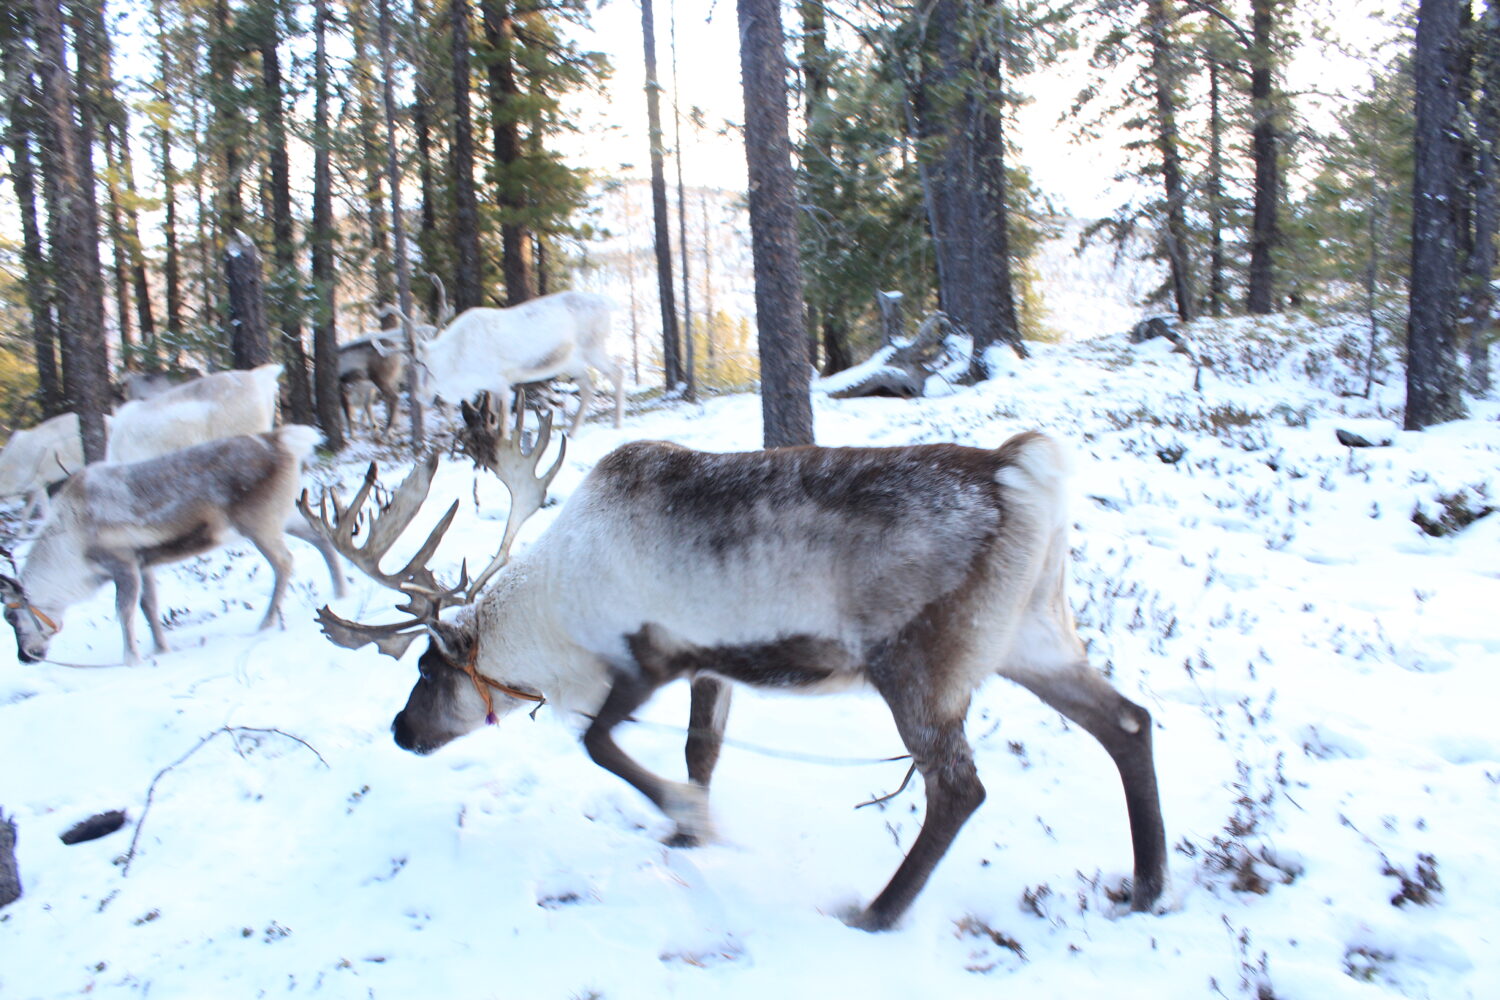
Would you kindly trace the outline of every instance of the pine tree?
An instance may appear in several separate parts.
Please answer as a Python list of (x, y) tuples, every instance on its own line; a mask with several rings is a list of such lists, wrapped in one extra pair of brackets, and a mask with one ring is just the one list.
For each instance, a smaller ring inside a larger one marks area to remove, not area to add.
[(810, 376), (797, 231), (795, 187), (790, 158), (782, 26), (778, 0), (738, 0), (752, 243), (761, 381), (764, 445), (768, 447), (813, 444), (814, 436), (809, 390)]
[(1457, 351), (1457, 305), (1459, 286), (1460, 223), (1459, 124), (1462, 38), (1460, 4), (1447, 0), (1422, 0), (1419, 6), (1414, 54), (1415, 98), (1413, 229), (1407, 344), (1407, 391), (1405, 427), (1411, 431), (1465, 416)]
[(109, 410), (109, 376), (98, 239), (99, 221), (91, 153), (94, 140), (91, 120), (77, 100), (64, 40), (64, 17), (60, 0), (33, 0), (31, 30), (40, 57), (35, 66), (48, 119), (42, 133), (43, 168), (54, 195), (49, 196), (49, 244), (57, 293), (57, 326), (65, 397), (68, 407), (79, 415), (85, 461), (102, 461), (107, 447), (103, 415)]

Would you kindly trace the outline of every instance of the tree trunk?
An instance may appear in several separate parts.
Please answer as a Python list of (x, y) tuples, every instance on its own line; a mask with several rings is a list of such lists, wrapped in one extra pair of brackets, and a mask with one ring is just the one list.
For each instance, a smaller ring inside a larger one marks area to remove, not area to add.
[(918, 138), (929, 220), (938, 266), (940, 304), (953, 323), (972, 338), (973, 350), (968, 378), (973, 382), (989, 377), (983, 355), (992, 344), (1005, 343), (1024, 356), (1010, 275), (1009, 232), (999, 60), (988, 41), (992, 34), (984, 20), (996, 15), (992, 2), (971, 14), (956, 0), (937, 0), (930, 9), (922, 44), (921, 70), (912, 95), (914, 126)]
[(684, 400), (697, 401), (697, 379), (691, 292), (691, 280), (687, 231), (687, 209), (684, 176), (684, 152), (681, 118), (674, 3), (670, 19), (670, 43), (673, 79), (673, 105), (678, 224), (679, 232), (678, 246), (681, 271), (683, 338), (685, 353), (683, 361), (685, 382)]
[(797, 225), (794, 175), (791, 167), (782, 29), (779, 0), (738, 0), (750, 214), (761, 381), (764, 445), (770, 448), (814, 443), (813, 419), (809, 394), (811, 367), (808, 358)]
[(1224, 226), (1223, 165), (1223, 120), (1221, 108), (1222, 91), (1221, 82), (1223, 66), (1216, 53), (1207, 55), (1210, 80), (1209, 153), (1207, 187), (1207, 208), (1209, 216), (1210, 244), (1209, 311), (1215, 317), (1222, 316), (1226, 296), (1223, 234)]
[[(391, 198), (398, 300), (408, 357), (415, 357), (415, 336), (411, 321), (412, 309), (410, 275), (405, 227), (402, 213), (400, 161), (396, 136), (397, 111), (394, 97), (391, 20), (388, 0), (378, 0), (379, 20), (379, 44), (382, 73), (382, 94), (386, 151), (386, 172)], [(406, 369), (413, 451), (420, 452), (425, 441), (423, 410), (418, 391), (419, 365), (409, 364)]]
[(314, 74), (313, 191), (311, 246), (311, 267), (315, 301), (313, 322), (314, 386), (318, 422), (329, 448), (336, 452), (345, 446), (341, 401), (336, 326), (336, 307), (335, 222), (333, 217), (329, 109), (330, 74), (326, 48), (326, 37), (329, 18), (328, 0), (315, 0), (314, 16), (315, 52)]
[(50, 214), (50, 243), (56, 283), (58, 339), (61, 347), (65, 394), (69, 407), (79, 415), (85, 462), (103, 460), (107, 443), (103, 416), (110, 407), (109, 356), (104, 334), (104, 309), (98, 240), (99, 220), (91, 155), (93, 140), (88, 118), (76, 108), (62, 34), (63, 17), (60, 0), (33, 0), (34, 30), (39, 56), (36, 69), (50, 122), (42, 137), (45, 170), (52, 176), (56, 194)]
[(1185, 322), (1193, 319), (1196, 311), (1194, 281), (1191, 264), (1189, 232), (1186, 217), (1186, 190), (1181, 163), (1180, 142), (1176, 120), (1177, 108), (1177, 85), (1176, 58), (1168, 32), (1172, 20), (1168, 7), (1169, 0), (1146, 0), (1146, 32), (1151, 51), (1151, 74), (1156, 108), (1155, 123), (1157, 130), (1156, 144), (1161, 158), (1163, 188), (1167, 214), (1165, 238), (1175, 305), (1179, 318)]
[[(412, 105), (412, 125), (416, 143), (419, 181), (421, 196), (419, 232), (416, 241), (425, 272), (436, 274), (443, 270), (439, 262), (443, 255), (437, 224), (437, 216), (439, 199), (432, 150), (433, 145), (432, 106), (433, 97), (432, 74), (426, 52), (419, 42), (411, 55), (415, 70)], [(426, 281), (423, 286), (426, 290), (423, 307), (435, 323), (438, 319), (439, 298), (437, 281)], [(429, 30), (430, 20), (423, 0), (412, 0), (412, 13), (414, 24), (419, 37)]]
[(485, 37), (489, 49), (485, 59), (490, 102), (494, 165), (497, 182), (496, 199), (500, 213), (502, 266), (508, 307), (536, 297), (537, 281), (532, 251), (532, 235), (524, 220), (527, 208), (521, 174), (525, 150), (520, 129), (522, 95), (517, 84), (513, 62), (514, 27), (510, 0), (480, 0)]
[(229, 235), (224, 256), (224, 272), (228, 288), (229, 338), (233, 366), (237, 369), (252, 369), (272, 362), (266, 321), (264, 288), (260, 255), (253, 241), (243, 231)]
[(360, 130), (361, 161), (365, 178), (365, 200), (373, 264), (372, 268), (375, 284), (374, 304), (377, 321), (382, 328), (394, 328), (399, 322), (389, 309), (397, 304), (391, 248), (390, 221), (387, 213), (386, 182), (381, 136), (383, 127), (375, 106), (378, 73), (369, 55), (369, 27), (364, 20), (364, 0), (352, 5), (352, 33), (355, 50), (355, 84)]
[(1413, 60), (1415, 89), (1413, 224), (1408, 326), (1407, 396), (1404, 427), (1411, 431), (1464, 416), (1466, 412), (1461, 393), (1462, 379), (1457, 360), (1457, 299), (1459, 288), (1459, 123), (1460, 8), (1451, 0), (1420, 0)]
[(1278, 168), (1276, 114), (1272, 90), (1273, 36), (1273, 7), (1277, 0), (1252, 0), (1253, 14), (1252, 24), (1253, 44), (1250, 51), (1251, 75), (1252, 149), (1254, 167), (1254, 200), (1247, 302), (1247, 311), (1255, 316), (1271, 313), (1276, 308), (1272, 251), (1277, 239), (1277, 213), (1280, 196), (1280, 181)]
[(289, 159), (283, 105), (284, 98), (278, 51), (279, 40), (273, 8), (263, 25), (260, 41), (263, 87), (263, 121), (267, 132), (271, 195), (274, 270), (271, 285), (271, 308), (280, 332), (279, 343), (290, 412), (286, 415), (290, 422), (312, 424), (316, 419), (303, 339), (302, 288), (291, 202)]
[[(829, 113), (830, 89), (826, 18), (823, 0), (799, 0), (798, 7), (802, 23), (801, 71), (804, 83), (806, 149), (802, 158), (802, 169), (807, 179), (807, 199), (814, 204), (820, 204), (835, 196), (837, 170), (833, 163), (832, 130), (825, 125)], [(846, 369), (851, 363), (847, 344), (849, 307), (844, 301), (809, 301), (810, 357), (817, 360), (819, 340), (822, 348), (821, 373), (826, 376)]]
[(243, 115), (234, 86), (236, 67), (239, 53), (237, 45), (231, 42), (232, 23), (228, 0), (213, 0), (214, 37), (209, 44), (210, 89), (214, 108), (214, 126), (210, 145), (218, 145), (223, 167), (219, 196), (219, 230), (226, 234), (226, 243), (246, 224), (241, 190), (242, 155), (239, 144), (243, 139), (245, 128)]
[(455, 254), (453, 299), (455, 309), (460, 313), (471, 307), (483, 305), (485, 300), (483, 271), (479, 240), (480, 224), (474, 180), (474, 144), (470, 105), (470, 70), (469, 66), (470, 22), (467, 0), (449, 0), (450, 16), (454, 117), (450, 159), (455, 206), (452, 228), (453, 250)]
[(653, 0), (641, 0), (650, 157), (651, 185), (654, 226), (654, 240), (662, 334), (665, 387), (669, 393), (680, 384), (683, 378), (678, 321), (676, 311), (664, 166), (663, 139), (659, 102), (660, 96), (655, 49), (653, 10)]
[(175, 354), (183, 333), (183, 312), (182, 275), (176, 202), (177, 175), (172, 158), (173, 129), (171, 125), (173, 112), (171, 102), (178, 92), (169, 54), (169, 43), (162, 0), (153, 0), (152, 6), (158, 50), (158, 66), (161, 84), (158, 96), (162, 105), (158, 139), (159, 168), (163, 186), (163, 233), (165, 245), (164, 273), (166, 308), (164, 334), (171, 345), (171, 353)]
[(1495, 333), (1496, 296), (1493, 284), (1497, 262), (1496, 241), (1500, 225), (1500, 0), (1491, 0), (1475, 26), (1475, 74), (1474, 140), (1475, 144), (1471, 250), (1465, 266), (1464, 323), (1469, 365), (1468, 386), (1476, 395), (1486, 396), (1492, 387), (1489, 348)]

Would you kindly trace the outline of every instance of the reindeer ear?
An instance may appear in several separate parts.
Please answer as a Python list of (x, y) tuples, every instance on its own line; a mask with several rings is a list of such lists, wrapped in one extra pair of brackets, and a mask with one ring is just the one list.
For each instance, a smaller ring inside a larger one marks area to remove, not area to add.
[(440, 621), (435, 621), (427, 625), (432, 647), (452, 665), (461, 669), (467, 661), (475, 640), (474, 630), (472, 624), (462, 624)]

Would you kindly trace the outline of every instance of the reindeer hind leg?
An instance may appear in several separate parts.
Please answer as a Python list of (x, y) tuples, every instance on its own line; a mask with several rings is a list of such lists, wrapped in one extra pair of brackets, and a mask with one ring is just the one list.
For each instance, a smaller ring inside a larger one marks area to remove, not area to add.
[(1012, 678), (1095, 737), (1106, 750), (1117, 767), (1124, 789), (1133, 850), (1134, 874), (1131, 889), (1131, 909), (1147, 913), (1155, 909), (1167, 885), (1167, 855), (1152, 748), (1151, 715), (1147, 710), (1123, 697), (1086, 661), (1056, 671), (1020, 673)]

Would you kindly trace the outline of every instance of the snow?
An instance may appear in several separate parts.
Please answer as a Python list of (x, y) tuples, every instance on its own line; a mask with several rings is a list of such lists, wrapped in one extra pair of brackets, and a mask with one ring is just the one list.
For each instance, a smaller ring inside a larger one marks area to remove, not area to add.
[[(921, 824), (920, 779), (884, 807), (852, 808), (899, 785), (906, 762), (869, 763), (903, 751), (882, 701), (867, 691), (807, 699), (738, 690), (712, 797), (720, 841), (690, 852), (661, 846), (669, 824), (631, 788), (592, 764), (577, 744), (578, 722), (544, 710), (465, 737), (426, 759), (398, 750), (388, 730), (415, 676), (416, 647), (400, 662), (327, 644), (312, 621), (329, 588), (318, 554), (296, 541), (297, 573), (281, 630), (253, 632), (271, 585), (265, 564), (246, 547), (199, 558), (159, 574), (178, 650), (124, 669), (109, 591), (72, 610), (52, 655), (96, 668), (17, 664), (7, 639), (0, 667), (0, 806), (17, 817), (23, 898), (0, 911), (0, 997), (580, 997), (955, 996), (1495, 997), (1500, 994), (1500, 876), (1491, 860), (1500, 837), (1500, 732), (1492, 723), (1500, 661), (1500, 516), (1434, 539), (1410, 520), (1459, 492), (1493, 502), (1500, 484), (1500, 406), (1477, 401), (1470, 419), (1419, 434), (1390, 429), (1390, 447), (1347, 450), (1333, 436), (1351, 421), (1399, 421), (1400, 377), (1388, 370), (1367, 401), (1357, 322), (1280, 319), (1193, 325), (1194, 346), (1211, 367), (1118, 334), (1037, 347), (987, 382), (919, 400), (812, 398), (820, 444), (875, 446), (940, 440), (992, 446), (1025, 427), (1050, 430), (1074, 449), (1072, 602), (1093, 658), (1124, 694), (1151, 710), (1173, 879), (1169, 913), (1122, 916), (1108, 896), (1129, 873), (1130, 853), (1120, 784), (1099, 746), (1020, 689), (995, 679), (976, 693), (968, 726), (988, 795), (899, 927), (880, 936), (849, 929), (838, 917), (883, 886)], [(725, 451), (758, 446), (760, 401), (743, 394), (631, 413), (620, 432), (597, 420), (571, 445), (553, 493), (563, 499), (611, 447), (642, 437)], [(452, 460), (440, 469), (426, 515), (463, 499), (439, 568), (488, 559), (502, 531), (506, 493), (468, 468)], [(647, 766), (679, 778), (687, 690), (667, 688), (620, 737)], [(115, 807), (130, 814), (121, 832), (68, 848), (56, 836), (82, 818)], [(360, 579), (336, 609), (348, 618), (391, 616), (392, 595)], [(309, 477), (354, 482), (364, 465), (354, 459)], [(551, 506), (521, 533), (524, 547), (557, 515)]]

